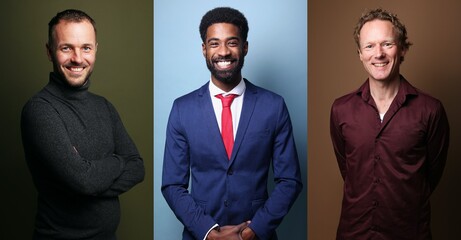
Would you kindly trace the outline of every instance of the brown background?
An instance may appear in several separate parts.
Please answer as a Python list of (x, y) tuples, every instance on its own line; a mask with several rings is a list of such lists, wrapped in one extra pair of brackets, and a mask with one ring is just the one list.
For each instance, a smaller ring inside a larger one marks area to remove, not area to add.
[(338, 222), (342, 197), (342, 181), (334, 155), (329, 134), (329, 110), (334, 99), (358, 88), (366, 80), (367, 75), (358, 57), (352, 33), (354, 25), (365, 10), (380, 7), (395, 12), (407, 28), (409, 40), (413, 43), (401, 67), (401, 73), (415, 86), (441, 100), (446, 108), (451, 128), (451, 140), (447, 164), (441, 181), (431, 198), (432, 204), (432, 227), (434, 240), (453, 239), (461, 233), (460, 219), (461, 213), (461, 168), (457, 156), (461, 156), (460, 140), (461, 124), (461, 112), (458, 105), (461, 87), (461, 33), (459, 25), (461, 14), (461, 2), (456, 0), (405, 0), (375, 1), (365, 0), (355, 1), (333, 0), (327, 1), (309, 0), (308, 5), (308, 128), (308, 240), (323, 240), (334, 239)]

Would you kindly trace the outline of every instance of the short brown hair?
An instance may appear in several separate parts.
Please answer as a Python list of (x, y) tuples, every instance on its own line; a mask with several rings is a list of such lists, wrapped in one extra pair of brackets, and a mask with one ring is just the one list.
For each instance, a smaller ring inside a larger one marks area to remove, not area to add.
[(360, 49), (360, 44), (359, 40), (360, 36), (360, 32), (364, 24), (370, 21), (376, 20), (377, 19), (391, 22), (397, 35), (397, 43), (399, 47), (403, 50), (408, 50), (412, 43), (408, 41), (407, 36), (407, 32), (405, 27), (400, 21), (397, 17), (397, 15), (389, 12), (380, 8), (374, 9), (367, 12), (362, 15), (355, 27), (354, 32), (354, 39), (356, 43), (358, 48)]
[(84, 12), (80, 10), (72, 9), (68, 9), (61, 12), (58, 12), (57, 15), (52, 18), (48, 24), (48, 46), (52, 46), (54, 39), (53, 32), (54, 34), (55, 27), (61, 20), (71, 22), (78, 22), (87, 21), (91, 23), (94, 29), (96, 35), (96, 24), (94, 20), (87, 14)]

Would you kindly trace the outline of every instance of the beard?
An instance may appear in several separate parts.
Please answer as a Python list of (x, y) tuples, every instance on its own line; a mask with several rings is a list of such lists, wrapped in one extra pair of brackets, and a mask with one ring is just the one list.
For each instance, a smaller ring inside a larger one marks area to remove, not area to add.
[[(244, 59), (243, 57), (237, 60), (233, 59), (228, 59), (224, 58), (216, 59), (206, 60), (207, 67), (210, 71), (213, 76), (218, 80), (224, 83), (229, 84), (227, 83), (231, 83), (236, 80), (234, 79), (240, 74), (244, 64)], [(238, 61), (236, 66), (232, 69), (226, 70), (220, 70), (215, 67), (213, 63), (215, 61), (222, 61), (220, 60), (234, 61)], [(239, 78), (238, 81), (240, 80)]]

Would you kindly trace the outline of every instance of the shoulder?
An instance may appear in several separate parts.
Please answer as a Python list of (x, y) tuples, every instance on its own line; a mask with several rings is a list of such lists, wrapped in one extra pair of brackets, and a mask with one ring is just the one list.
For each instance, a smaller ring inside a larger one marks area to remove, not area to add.
[(207, 83), (203, 85), (199, 88), (190, 92), (179, 97), (174, 100), (174, 105), (181, 104), (190, 104), (196, 102), (197, 102), (197, 100), (207, 96), (209, 96), (208, 83), (209, 85), (208, 81)]
[(254, 84), (249, 81), (245, 79), (246, 88), (245, 95), (252, 95), (257, 96), (259, 100), (260, 99), (267, 101), (284, 102), (284, 98), (280, 95), (272, 91), (262, 87), (254, 85)]
[(350, 107), (355, 105), (363, 101), (359, 92), (355, 91), (349, 93), (335, 99), (332, 104), (332, 109), (350, 108)]

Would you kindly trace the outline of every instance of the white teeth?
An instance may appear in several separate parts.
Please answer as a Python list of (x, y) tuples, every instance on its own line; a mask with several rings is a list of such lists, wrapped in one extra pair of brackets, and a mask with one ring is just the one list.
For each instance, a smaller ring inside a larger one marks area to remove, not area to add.
[(386, 63), (375, 63), (374, 65), (378, 67), (382, 67), (388, 64)]
[(83, 70), (83, 68), (82, 67), (76, 68), (71, 67), (70, 70), (74, 72), (79, 72)]
[(221, 67), (225, 67), (231, 64), (231, 62), (229, 61), (225, 61), (221, 62), (222, 61), (218, 62), (217, 61), (217, 65)]

